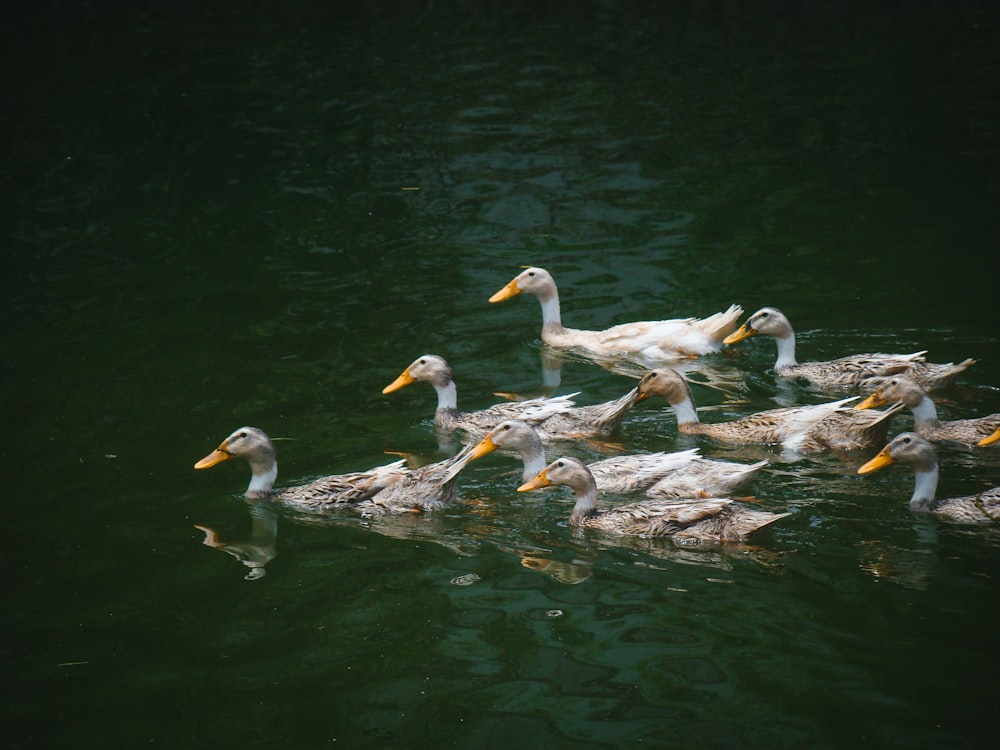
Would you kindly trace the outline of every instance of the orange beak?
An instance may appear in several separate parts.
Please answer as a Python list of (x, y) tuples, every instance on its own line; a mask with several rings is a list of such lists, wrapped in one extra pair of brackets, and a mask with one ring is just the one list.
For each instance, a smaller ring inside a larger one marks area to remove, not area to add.
[(543, 470), (533, 479), (523, 484), (517, 488), (517, 492), (522, 492), (534, 490), (550, 486), (552, 483), (547, 476), (547, 470)]
[(195, 469), (202, 469), (209, 468), (227, 460), (233, 457), (226, 450), (225, 442), (211, 453), (200, 460), (194, 466)]
[(1000, 440), (1000, 428), (998, 428), (990, 435), (980, 440), (977, 444), (979, 446), (987, 446), (992, 444)]
[(391, 383), (382, 389), (382, 393), (387, 394), (393, 392), (413, 383), (417, 381), (409, 374), (409, 367)]
[(745, 324), (736, 331), (732, 333), (723, 340), (724, 344), (729, 345), (737, 343), (745, 339), (753, 336), (757, 334), (757, 331), (748, 326), (750, 324)]
[(856, 473), (862, 475), (870, 473), (885, 467), (893, 463), (894, 461), (889, 452), (889, 446), (886, 446), (873, 458), (860, 467)]
[(505, 286), (494, 294), (489, 299), (489, 303), (495, 303), (507, 300), (521, 293), (521, 291), (518, 287), (516, 277)]
[(493, 441), (491, 436), (487, 435), (472, 449), (469, 460), (475, 460), (496, 450), (497, 446)]
[(859, 410), (871, 409), (885, 405), (888, 402), (883, 398), (881, 389), (876, 390), (876, 391), (863, 401), (855, 405), (852, 409)]

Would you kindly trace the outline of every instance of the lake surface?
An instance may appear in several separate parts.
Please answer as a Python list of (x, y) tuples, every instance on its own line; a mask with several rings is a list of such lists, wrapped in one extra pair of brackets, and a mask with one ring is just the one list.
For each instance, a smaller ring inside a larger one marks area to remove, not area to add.
[[(957, 384), (934, 395), (944, 419), (1000, 412), (995, 256), (1000, 229), (1000, 14), (994, 4), (389, 2), (346, 4), (293, 1), (270, 5), (38, 3), (5, 26), (4, 264), (3, 459), (14, 488), (7, 503), (9, 589), (2, 606), (8, 696), (2, 714), (8, 746), (395, 747), (978, 748), (994, 743), (1000, 651), (1000, 527), (961, 527), (915, 516), (907, 506), (913, 475), (897, 466), (860, 478), (855, 470), (875, 452), (788, 457), (773, 449), (735, 449), (681, 436), (663, 403), (640, 403), (608, 445), (571, 445), (580, 456), (699, 447), (706, 457), (771, 461), (746, 490), (762, 508), (793, 513), (751, 544), (700, 548), (574, 532), (566, 522), (572, 502), (566, 491), (518, 494), (519, 462), (495, 453), (463, 471), (458, 506), (418, 518), (363, 519), (348, 513), (312, 516), (245, 502), (246, 464), (195, 472), (191, 466), (241, 424), (259, 426), (278, 440), (281, 486), (385, 463), (393, 450), (430, 462), (448, 448), (433, 429), (434, 392), (422, 383), (386, 396), (380, 392), (419, 354), (440, 353), (454, 366), (461, 408), (495, 404), (494, 391), (575, 393), (581, 405), (617, 398), (635, 379), (574, 356), (552, 371), (534, 298), (486, 303), (525, 263), (547, 267), (560, 285), (564, 323), (581, 328), (777, 305), (793, 320), (803, 361), (871, 350), (926, 351), (933, 362), (978, 359)], [(685, 366), (705, 422), (822, 397), (773, 377), (774, 341), (754, 339)], [(1000, 483), (1000, 450), (941, 447), (941, 495), (969, 494)]]

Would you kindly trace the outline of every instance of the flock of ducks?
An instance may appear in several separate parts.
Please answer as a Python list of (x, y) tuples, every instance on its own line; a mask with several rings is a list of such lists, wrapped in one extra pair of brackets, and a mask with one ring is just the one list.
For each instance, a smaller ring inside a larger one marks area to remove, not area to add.
[[(774, 371), (779, 377), (806, 381), (816, 389), (856, 394), (826, 403), (770, 409), (727, 422), (701, 423), (688, 381), (667, 365), (647, 370), (633, 389), (606, 403), (578, 407), (571, 395), (502, 402), (481, 411), (460, 412), (453, 372), (444, 358), (429, 353), (418, 358), (382, 391), (387, 395), (419, 381), (428, 383), (438, 394), (433, 423), (442, 430), (465, 435), (465, 447), (448, 459), (412, 469), (402, 460), (358, 472), (323, 477), (304, 485), (275, 489), (277, 462), (273, 442), (260, 428), (240, 427), (194, 467), (201, 470), (236, 457), (248, 461), (252, 476), (245, 495), (317, 513), (346, 508), (370, 514), (435, 511), (456, 502), (458, 476), (470, 462), (499, 449), (520, 456), (523, 466), (519, 493), (556, 485), (569, 488), (576, 497), (569, 524), (616, 534), (670, 537), (679, 543), (742, 540), (789, 515), (754, 509), (730, 497), (768, 464), (766, 460), (748, 464), (704, 458), (698, 449), (614, 456), (588, 464), (567, 455), (547, 463), (546, 444), (565, 440), (604, 438), (619, 430), (633, 406), (647, 398), (665, 399), (675, 417), (679, 433), (704, 436), (723, 443), (771, 445), (796, 452), (882, 450), (857, 471), (865, 475), (896, 462), (910, 468), (916, 477), (910, 508), (956, 522), (979, 523), (1000, 520), (1000, 486), (969, 497), (937, 499), (939, 469), (934, 442), (956, 442), (970, 447), (989, 446), (1000, 440), (1000, 415), (941, 422), (929, 392), (951, 384), (974, 360), (944, 364), (928, 363), (922, 351), (910, 354), (858, 354), (824, 362), (797, 362), (794, 331), (786, 316), (772, 306), (759, 309), (737, 328), (744, 311), (737, 305), (703, 319), (690, 318), (630, 323), (595, 331), (563, 327), (557, 286), (545, 268), (527, 267), (488, 300), (495, 304), (524, 293), (536, 296), (542, 309), (541, 339), (546, 345), (600, 358), (668, 361), (705, 355), (759, 334), (778, 342)], [(893, 417), (907, 407), (913, 415), (913, 429), (887, 442)], [(600, 494), (643, 496), (635, 502), (599, 507)]]

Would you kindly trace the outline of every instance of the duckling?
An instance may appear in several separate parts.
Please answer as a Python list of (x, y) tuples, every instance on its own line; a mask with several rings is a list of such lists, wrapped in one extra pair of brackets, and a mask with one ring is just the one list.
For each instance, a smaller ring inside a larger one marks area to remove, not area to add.
[(277, 477), (276, 449), (264, 430), (252, 427), (243, 427), (236, 430), (213, 451), (195, 464), (194, 469), (209, 468), (232, 458), (243, 458), (251, 465), (252, 479), (245, 493), (245, 497), (266, 499), (311, 512), (323, 512), (342, 507), (378, 512), (413, 510), (432, 510), (449, 504), (456, 496), (455, 479), (469, 459), (471, 451), (467, 449), (448, 459), (411, 470), (404, 467), (405, 461), (401, 460), (365, 471), (322, 477), (306, 484), (274, 490), (273, 486)]
[(892, 377), (861, 403), (855, 405), (854, 409), (867, 409), (882, 406), (888, 403), (902, 403), (911, 410), (914, 420), (914, 431), (931, 442), (950, 441), (961, 443), (969, 446), (979, 444), (1000, 426), (1000, 412), (982, 417), (947, 421), (939, 420), (934, 402), (922, 386), (907, 376), (898, 375)]
[(870, 473), (896, 462), (900, 463), (912, 469), (915, 475), (915, 488), (909, 504), (913, 511), (931, 514), (950, 521), (962, 523), (983, 523), (1000, 520), (1000, 487), (993, 487), (976, 495), (936, 500), (939, 469), (937, 455), (932, 445), (924, 438), (914, 432), (904, 432), (897, 436), (873, 458), (858, 469), (858, 474), (863, 475)]
[(490, 298), (489, 303), (501, 302), (522, 293), (532, 294), (537, 297), (541, 305), (543, 321), (541, 337), (545, 343), (558, 348), (576, 348), (598, 356), (640, 356), (655, 360), (687, 358), (719, 351), (724, 337), (735, 329), (743, 310), (737, 305), (731, 305), (727, 311), (716, 313), (704, 319), (691, 318), (636, 322), (618, 325), (598, 331), (567, 328), (562, 325), (558, 292), (555, 282), (549, 272), (540, 267), (528, 267)]
[[(745, 483), (760, 469), (767, 464), (766, 460), (748, 465), (705, 459), (698, 455), (698, 448), (672, 453), (662, 452), (614, 456), (587, 464), (599, 491), (620, 494), (645, 492), (651, 496), (663, 498), (679, 497), (714, 496), (729, 492)], [(499, 448), (518, 452), (523, 462), (522, 482), (528, 482), (546, 466), (545, 452), (542, 440), (534, 428), (521, 420), (507, 420), (497, 426), (473, 448), (473, 459), (479, 458)]]
[[(800, 452), (813, 452), (830, 449), (848, 451), (884, 445), (892, 417), (902, 406), (898, 405), (882, 412), (861, 412), (842, 408), (857, 396), (817, 405), (778, 408), (755, 413), (734, 421), (710, 424), (700, 422), (689, 384), (680, 374), (668, 367), (650, 370), (639, 382), (639, 401), (652, 396), (661, 396), (668, 401), (677, 419), (678, 431), (685, 434), (704, 435), (723, 442), (742, 444), (780, 444), (787, 449)], [(859, 419), (860, 414), (870, 415)]]
[(716, 542), (741, 540), (790, 514), (751, 510), (732, 503), (729, 498), (706, 498), (682, 500), (647, 500), (621, 505), (605, 510), (598, 510), (596, 506), (598, 491), (594, 477), (586, 466), (577, 458), (563, 457), (552, 462), (532, 480), (518, 487), (519, 493), (554, 485), (563, 485), (573, 490), (576, 501), (569, 519), (571, 525), (620, 534), (647, 536), (669, 536), (680, 542), (712, 541)]
[(740, 329), (726, 337), (723, 343), (730, 345), (758, 334), (774, 337), (777, 343), (777, 359), (773, 368), (777, 375), (786, 378), (803, 378), (819, 389), (871, 389), (879, 387), (891, 376), (904, 373), (929, 390), (948, 385), (962, 372), (976, 362), (969, 358), (956, 365), (952, 363), (938, 364), (927, 363), (924, 358), (925, 351), (902, 355), (898, 354), (869, 353), (850, 355), (834, 360), (800, 363), (796, 361), (794, 331), (787, 317), (778, 308), (764, 307), (755, 312)]
[(576, 393), (565, 396), (501, 402), (481, 411), (461, 412), (457, 409), (457, 392), (451, 368), (443, 358), (437, 355), (427, 354), (418, 358), (391, 383), (383, 389), (383, 393), (390, 393), (417, 381), (425, 381), (433, 386), (439, 397), (434, 421), (439, 427), (449, 430), (460, 429), (479, 439), (500, 422), (510, 419), (519, 419), (533, 426), (544, 439), (603, 436), (611, 435), (621, 424), (636, 398), (637, 390), (633, 388), (618, 399), (600, 404), (576, 407), (571, 399)]

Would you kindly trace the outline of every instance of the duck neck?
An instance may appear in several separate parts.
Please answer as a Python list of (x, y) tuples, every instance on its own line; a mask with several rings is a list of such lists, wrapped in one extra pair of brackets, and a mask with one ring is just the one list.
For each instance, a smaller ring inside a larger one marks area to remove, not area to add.
[(597, 497), (597, 491), (595, 482), (591, 481), (588, 485), (576, 491), (576, 501), (569, 520), (571, 525), (581, 525), (588, 518), (597, 515), (596, 503)]
[(530, 440), (518, 447), (519, 452), (523, 462), (523, 482), (527, 482), (539, 474), (546, 466), (544, 448), (540, 439), (537, 434), (532, 435)]
[(796, 366), (797, 362), (795, 354), (795, 334), (794, 332), (782, 337), (775, 337), (777, 348), (777, 357), (774, 368), (777, 370), (786, 367)]
[(277, 477), (277, 465), (274, 459), (263, 461), (251, 462), (252, 477), (244, 496), (249, 498), (260, 497), (264, 497), (271, 494), (273, 487)]
[(557, 290), (552, 290), (548, 295), (538, 297), (541, 308), (542, 316), (542, 327), (543, 331), (561, 332), (564, 330), (561, 321), (560, 302)]
[(935, 504), (936, 491), (938, 480), (938, 469), (935, 464), (931, 469), (915, 471), (915, 489), (910, 501), (910, 507), (915, 510), (926, 512), (932, 510)]
[(923, 426), (937, 423), (938, 419), (935, 405), (933, 401), (926, 393), (917, 404), (911, 408), (915, 424)]
[(438, 399), (437, 412), (457, 410), (457, 389), (454, 380), (449, 380), (445, 383), (441, 384), (434, 383), (433, 386), (437, 394)]
[(671, 402), (671, 407), (674, 413), (679, 427), (684, 425), (697, 424), (699, 420), (693, 400), (688, 396), (676, 402)]

